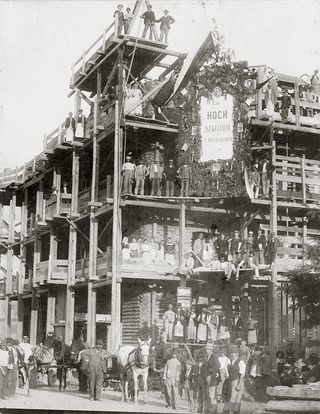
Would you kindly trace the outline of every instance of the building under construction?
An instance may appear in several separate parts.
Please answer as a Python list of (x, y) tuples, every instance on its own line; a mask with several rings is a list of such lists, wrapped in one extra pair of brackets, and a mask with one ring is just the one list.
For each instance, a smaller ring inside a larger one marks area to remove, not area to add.
[[(73, 66), (70, 96), (74, 97), (74, 114), (82, 107), (89, 106), (83, 139), (66, 142), (64, 123), (43, 138), (43, 151), (21, 167), (0, 173), (0, 253), (3, 259), (1, 287), (1, 307), (4, 311), (3, 328), (6, 335), (28, 335), (32, 344), (40, 343), (47, 332), (53, 330), (68, 343), (82, 335), (92, 344), (100, 337), (112, 353), (122, 344), (134, 344), (144, 321), (156, 332), (161, 328), (163, 315), (169, 303), (176, 305), (184, 288), (192, 303), (201, 305), (201, 298), (211, 295), (223, 303), (230, 319), (235, 312), (245, 321), (251, 316), (258, 322), (258, 343), (269, 341), (275, 346), (285, 339), (294, 341), (297, 346), (303, 346), (308, 339), (316, 339), (317, 332), (302, 329), (303, 311), (290, 311), (290, 298), (279, 288), (286, 280), (286, 272), (305, 261), (304, 254), (309, 237), (317, 234), (320, 193), (319, 174), (320, 103), (305, 99), (301, 91), (306, 82), (302, 79), (277, 73), (278, 88), (289, 88), (293, 93), (290, 120), (283, 121), (277, 109), (272, 120), (265, 117), (263, 90), (256, 89), (249, 111), (253, 154), (267, 153), (272, 163), (271, 197), (255, 197), (247, 172), (242, 172), (248, 193), (238, 198), (193, 196), (187, 197), (166, 196), (122, 195), (121, 186), (122, 166), (128, 153), (148, 161), (153, 159), (165, 163), (171, 158), (176, 159), (177, 145), (180, 128), (162, 108), (150, 103), (150, 98), (166, 84), (171, 75), (181, 71), (186, 55), (169, 49), (166, 44), (133, 36), (119, 33), (117, 15), (115, 20)], [(176, 270), (183, 264), (186, 246), (190, 246), (199, 233), (207, 234), (213, 222), (227, 233), (237, 229), (245, 240), (249, 231), (261, 229), (267, 233), (274, 233), (281, 242), (272, 266), (263, 266), (258, 278), (254, 278), (252, 268), (241, 268), (239, 280), (234, 279), (225, 293), (217, 292), (216, 281), (221, 279), (221, 271), (199, 272), (196, 278), (185, 281)], [(137, 260), (122, 260), (122, 238), (173, 241), (176, 247), (173, 263)], [(132, 110), (125, 102), (126, 89), (130, 83), (138, 83), (141, 95), (133, 110), (140, 105), (154, 112), (152, 117)], [(136, 1), (131, 28), (141, 13), (142, 1)], [(154, 85), (147, 76), (156, 68), (159, 74)], [(261, 70), (257, 68), (258, 84)]]

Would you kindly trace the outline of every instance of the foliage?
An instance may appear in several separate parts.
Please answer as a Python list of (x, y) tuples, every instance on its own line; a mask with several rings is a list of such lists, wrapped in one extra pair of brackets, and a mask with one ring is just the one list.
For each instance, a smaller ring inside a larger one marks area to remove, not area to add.
[(303, 324), (306, 328), (310, 328), (314, 326), (320, 325), (320, 237), (315, 237), (312, 243), (307, 247), (306, 257), (310, 262), (310, 264), (297, 268), (288, 273), (288, 283), (285, 289), (288, 294), (292, 297), (293, 301), (292, 309), (296, 309), (300, 308), (304, 311), (306, 318), (303, 322)]
[[(178, 122), (180, 129), (179, 138), (177, 144), (177, 150), (180, 165), (185, 162), (192, 166), (191, 190), (195, 194), (201, 196), (221, 197), (242, 195), (246, 193), (243, 178), (243, 170), (245, 165), (249, 163), (250, 155), (249, 147), (251, 137), (248, 116), (248, 106), (245, 101), (252, 95), (252, 89), (247, 85), (250, 78), (250, 71), (246, 62), (233, 62), (233, 51), (224, 48), (223, 39), (215, 29), (213, 35), (213, 42), (207, 42), (207, 46), (198, 56), (198, 65), (186, 88), (174, 98), (174, 122)], [(202, 96), (210, 98), (218, 87), (223, 94), (231, 94), (234, 99), (234, 148), (233, 159), (225, 161), (201, 163), (201, 137), (200, 100)], [(243, 124), (243, 132), (238, 133), (238, 123)], [(187, 151), (180, 151), (185, 143), (188, 147)]]

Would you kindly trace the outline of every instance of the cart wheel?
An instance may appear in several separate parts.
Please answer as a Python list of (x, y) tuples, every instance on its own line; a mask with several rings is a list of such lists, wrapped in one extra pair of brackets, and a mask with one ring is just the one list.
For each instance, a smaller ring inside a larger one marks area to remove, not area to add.
[(57, 378), (56, 373), (55, 373), (51, 370), (50, 369), (47, 373), (47, 376), (48, 386), (50, 386), (50, 387), (55, 385)]

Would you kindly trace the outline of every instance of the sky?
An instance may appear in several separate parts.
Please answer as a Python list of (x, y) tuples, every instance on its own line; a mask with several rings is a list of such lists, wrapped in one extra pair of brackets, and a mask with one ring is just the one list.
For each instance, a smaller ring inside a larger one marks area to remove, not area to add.
[[(135, 0), (85, 0), (79, 1), (55, 0), (28, 1), (14, 0), (0, 1), (0, 170), (8, 167), (12, 168), (30, 160), (42, 150), (43, 135), (55, 129), (65, 118), (74, 105), (73, 99), (68, 97), (71, 66), (81, 54), (103, 31), (112, 22), (114, 10), (119, 2), (132, 8)], [(299, 76), (303, 74), (312, 74), (313, 70), (320, 67), (320, 0), (152, 0), (152, 5), (157, 17), (161, 17), (163, 8), (167, 8), (176, 21), (169, 35), (169, 48), (177, 51), (188, 52), (194, 43), (200, 22), (205, 18), (209, 22), (211, 18), (215, 19), (219, 32), (224, 35), (226, 47), (234, 49), (236, 60), (247, 60), (250, 65), (266, 65), (274, 68), (278, 72)]]

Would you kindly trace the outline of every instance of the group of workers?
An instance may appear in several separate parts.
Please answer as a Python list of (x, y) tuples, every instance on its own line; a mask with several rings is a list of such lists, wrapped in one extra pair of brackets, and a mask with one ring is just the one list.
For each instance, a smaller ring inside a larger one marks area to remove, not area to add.
[[(217, 413), (219, 402), (225, 402), (223, 413), (240, 413), (241, 400), (244, 387), (244, 381), (246, 369), (247, 352), (237, 345), (231, 345), (229, 351), (229, 358), (226, 354), (225, 350), (217, 345), (209, 343), (205, 347), (206, 354), (196, 359), (195, 363), (190, 370), (187, 371), (187, 384), (189, 407), (192, 412), (215, 414)], [(165, 388), (166, 407), (177, 408), (179, 393), (179, 382), (181, 378), (181, 364), (177, 357), (177, 351), (173, 350), (170, 358), (166, 363), (163, 376)]]
[[(156, 20), (155, 14), (152, 8), (152, 4), (148, 4), (147, 9), (140, 17), (144, 20), (144, 29), (142, 35), (144, 39), (149, 31), (149, 40), (157, 40), (157, 34), (156, 30), (155, 23), (160, 23), (160, 34), (159, 41), (162, 42), (168, 43), (168, 34), (172, 24), (175, 22), (175, 19), (169, 15), (169, 11), (166, 9), (163, 10), (163, 16)], [(125, 14), (123, 11), (123, 5), (119, 3), (113, 17), (117, 16), (118, 26), (118, 34), (122, 34), (121, 33), (124, 28), (124, 34), (129, 34), (131, 24), (133, 17), (134, 17), (130, 7), (127, 7)]]

